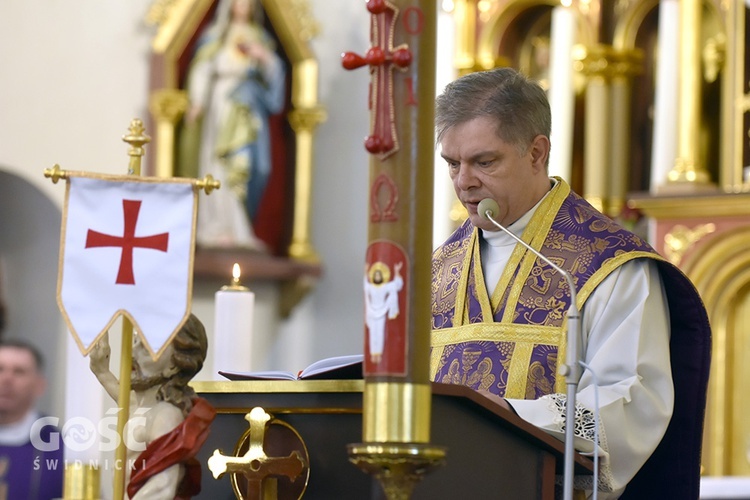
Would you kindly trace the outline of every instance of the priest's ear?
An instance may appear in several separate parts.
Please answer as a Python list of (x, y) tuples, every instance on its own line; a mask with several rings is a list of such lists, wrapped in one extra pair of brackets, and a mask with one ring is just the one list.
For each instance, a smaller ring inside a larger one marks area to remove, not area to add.
[(548, 164), (550, 148), (550, 141), (548, 137), (540, 134), (535, 137), (532, 141), (529, 149), (529, 153), (531, 156), (532, 167), (539, 172), (546, 172)]

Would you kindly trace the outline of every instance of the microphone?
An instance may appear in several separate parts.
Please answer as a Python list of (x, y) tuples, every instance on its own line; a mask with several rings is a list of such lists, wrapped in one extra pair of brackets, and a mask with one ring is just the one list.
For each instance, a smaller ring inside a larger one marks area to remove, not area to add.
[[(558, 366), (558, 373), (565, 377), (567, 390), (566, 397), (565, 441), (564, 464), (564, 500), (573, 500), (574, 456), (575, 452), (574, 447), (575, 412), (576, 392), (581, 373), (578, 363), (578, 345), (580, 337), (580, 314), (576, 302), (577, 296), (575, 284), (571, 275), (495, 220), (496, 215), (500, 213), (499, 205), (492, 198), (484, 198), (478, 205), (477, 211), (483, 217), (488, 220), (515, 240), (563, 276), (566, 280), (570, 289), (571, 301), (567, 317), (568, 321), (566, 359), (565, 363)], [(596, 492), (596, 483), (593, 488)]]

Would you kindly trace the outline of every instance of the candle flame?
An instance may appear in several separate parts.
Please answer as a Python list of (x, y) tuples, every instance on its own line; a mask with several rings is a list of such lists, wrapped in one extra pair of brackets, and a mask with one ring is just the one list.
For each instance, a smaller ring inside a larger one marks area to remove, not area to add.
[(234, 263), (232, 273), (233, 279), (238, 282), (241, 275), (241, 271), (240, 267), (238, 263)]

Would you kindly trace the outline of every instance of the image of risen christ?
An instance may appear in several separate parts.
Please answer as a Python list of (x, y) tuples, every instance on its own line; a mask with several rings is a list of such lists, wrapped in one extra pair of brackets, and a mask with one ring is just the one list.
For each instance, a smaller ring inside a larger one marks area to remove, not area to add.
[(386, 323), (387, 319), (395, 319), (399, 314), (398, 293), (403, 289), (403, 280), (400, 273), (403, 262), (394, 264), (394, 278), (390, 280), (390, 270), (387, 265), (382, 262), (374, 262), (368, 270), (365, 266), (365, 275), (364, 280), (366, 324), (369, 335), (369, 344), (370, 358), (373, 363), (379, 363), (382, 357), (385, 339)]

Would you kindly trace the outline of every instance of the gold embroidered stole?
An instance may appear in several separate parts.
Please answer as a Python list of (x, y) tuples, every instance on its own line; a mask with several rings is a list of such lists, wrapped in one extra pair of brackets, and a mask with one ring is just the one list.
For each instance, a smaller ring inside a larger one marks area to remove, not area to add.
[[(554, 326), (515, 323), (516, 305), (527, 280), (538, 258), (533, 254), (517, 243), (490, 299), (487, 294), (487, 289), (482, 272), (478, 229), (474, 228), (462, 264), (462, 272), (456, 289), (453, 327), (432, 331), (431, 378), (435, 379), (445, 347), (465, 342), (489, 342), (503, 345), (502, 350), (510, 349), (507, 382), (500, 384), (505, 385), (505, 397), (521, 399), (525, 397), (529, 380), (530, 361), (535, 345), (555, 346), (558, 350), (558, 357), (564, 354), (564, 328), (566, 321)], [(554, 220), (558, 209), (570, 191), (568, 185), (559, 181), (535, 212), (521, 237), (535, 249), (540, 249)], [(470, 283), (474, 284), (473, 293), (481, 308), (481, 318), (470, 318), (468, 302)]]

